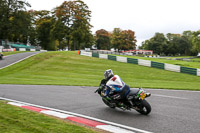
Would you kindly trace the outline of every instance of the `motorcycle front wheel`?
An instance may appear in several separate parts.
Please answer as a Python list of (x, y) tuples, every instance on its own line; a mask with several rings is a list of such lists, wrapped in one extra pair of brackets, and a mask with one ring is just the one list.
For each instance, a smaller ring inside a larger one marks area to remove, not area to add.
[(144, 115), (148, 115), (151, 111), (151, 107), (149, 103), (144, 99), (144, 101), (143, 99), (138, 107), (140, 109), (135, 110), (138, 112)]
[(107, 100), (103, 98), (102, 97), (102, 101), (109, 107), (113, 109), (115, 109), (115, 106), (114, 106)]

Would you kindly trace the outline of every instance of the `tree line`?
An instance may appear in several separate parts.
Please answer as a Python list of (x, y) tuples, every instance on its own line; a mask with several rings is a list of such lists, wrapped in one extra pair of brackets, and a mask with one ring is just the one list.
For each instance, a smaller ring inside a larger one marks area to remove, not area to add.
[[(91, 16), (91, 12), (86, 4), (81, 0), (74, 0), (64, 1), (60, 6), (56, 7), (50, 11), (44, 10), (37, 11), (35, 10), (27, 10), (27, 8), (32, 6), (25, 0), (0, 0), (0, 40), (5, 40), (6, 45), (8, 41), (13, 42), (21, 42), (26, 44), (28, 39), (33, 46), (40, 46), (44, 49), (48, 50), (52, 50), (65, 49), (66, 47), (70, 50), (75, 50), (79, 49), (90, 48), (95, 45), (99, 49), (104, 49), (109, 50), (112, 48), (119, 51), (122, 50), (131, 50), (136, 49), (136, 39), (135, 32), (131, 30), (123, 30), (119, 28), (114, 28), (114, 30), (110, 32), (103, 29), (97, 30), (93, 36), (91, 31), (92, 25), (90, 24)], [(181, 34), (176, 34), (168, 33), (166, 36), (162, 33), (156, 33), (153, 37), (148, 40), (144, 41), (140, 47), (140, 49), (153, 50), (155, 54), (164, 55), (196, 55), (200, 50), (200, 31), (185, 31)]]
[(181, 34), (175, 34), (169, 33), (165, 35), (162, 33), (155, 33), (155, 35), (151, 38), (149, 40), (145, 40), (139, 48), (139, 49), (152, 50), (155, 54), (164, 55), (197, 55), (200, 51), (200, 30), (198, 31), (185, 31)]
[(40, 46), (44, 49), (48, 50), (52, 50), (65, 49), (66, 47), (70, 50), (74, 50), (86, 48), (90, 48), (95, 45), (96, 45), (98, 49), (105, 49), (110, 50), (110, 48), (114, 48), (120, 50), (135, 49), (136, 45), (136, 41), (135, 32), (130, 30), (122, 30), (119, 28), (115, 28), (113, 32), (109, 32), (105, 30), (101, 29), (96, 31), (94, 36), (91, 31), (92, 26), (90, 23), (91, 16), (91, 12), (86, 4), (81, 0), (76, 0), (64, 1), (60, 6), (56, 7), (50, 11), (46, 10), (42, 10), (38, 11), (34, 10), (28, 10), (26, 9), (32, 6), (24, 0), (0, 0), (0, 40), (5, 40), (6, 44), (10, 41), (11, 42), (20, 42), (26, 44), (28, 39), (31, 45)]
[(64, 49), (67, 45), (68, 48), (73, 50), (82, 48), (83, 47), (87, 47), (91, 45), (94, 41), (91, 31), (92, 24), (91, 26), (90, 22), (91, 16), (91, 12), (86, 4), (81, 0), (65, 1), (59, 6), (51, 10), (52, 11), (42, 10), (41, 11), (31, 10), (27, 11), (27, 7), (32, 7), (28, 2), (21, 0), (0, 0), (0, 39), (5, 40), (6, 44), (9, 41), (16, 42), (20, 42), (27, 43), (27, 38), (32, 45), (38, 45), (45, 49), (50, 50)]

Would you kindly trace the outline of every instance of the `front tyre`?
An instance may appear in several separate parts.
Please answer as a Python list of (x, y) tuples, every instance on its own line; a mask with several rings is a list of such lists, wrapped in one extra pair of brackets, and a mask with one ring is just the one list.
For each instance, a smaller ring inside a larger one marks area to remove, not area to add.
[(151, 107), (149, 103), (144, 99), (145, 100), (142, 100), (139, 106), (139, 109), (135, 111), (137, 111), (142, 114), (144, 115), (148, 115), (151, 111)]
[(114, 106), (107, 100), (103, 98), (102, 97), (102, 101), (109, 107), (113, 109), (115, 109), (116, 106)]

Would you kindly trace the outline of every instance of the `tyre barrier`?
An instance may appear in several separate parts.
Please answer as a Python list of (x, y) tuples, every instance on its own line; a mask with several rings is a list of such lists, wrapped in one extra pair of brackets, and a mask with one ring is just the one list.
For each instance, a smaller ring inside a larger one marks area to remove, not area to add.
[(112, 55), (102, 54), (90, 52), (81, 51), (80, 54), (81, 55), (92, 57), (100, 58), (105, 59), (121, 62), (128, 63), (130, 63), (144, 66), (156, 68), (170, 71), (184, 73), (193, 75), (198, 76), (200, 76), (200, 69), (194, 68), (185, 67), (171, 64), (163, 63), (152, 61), (140, 59), (129, 58), (120, 56), (116, 56)]

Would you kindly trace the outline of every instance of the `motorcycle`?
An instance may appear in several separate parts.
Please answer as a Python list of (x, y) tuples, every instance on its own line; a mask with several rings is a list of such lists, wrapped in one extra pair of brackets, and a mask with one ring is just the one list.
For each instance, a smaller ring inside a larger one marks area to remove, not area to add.
[(0, 53), (0, 60), (4, 59), (3, 58), (3, 55), (4, 54)]
[(127, 94), (126, 98), (122, 99), (118, 99), (119, 95), (115, 94), (111, 94), (111, 96), (110, 97), (101, 95), (105, 92), (106, 88), (107, 87), (102, 87), (101, 89), (99, 88), (94, 92), (96, 93), (97, 91), (102, 98), (102, 101), (109, 107), (113, 109), (117, 108), (115, 107), (122, 109), (123, 111), (128, 110), (134, 109), (138, 112), (144, 115), (148, 115), (151, 111), (151, 107), (149, 103), (144, 99), (151, 96), (151, 93), (148, 93), (141, 88), (130, 88), (130, 92)]

